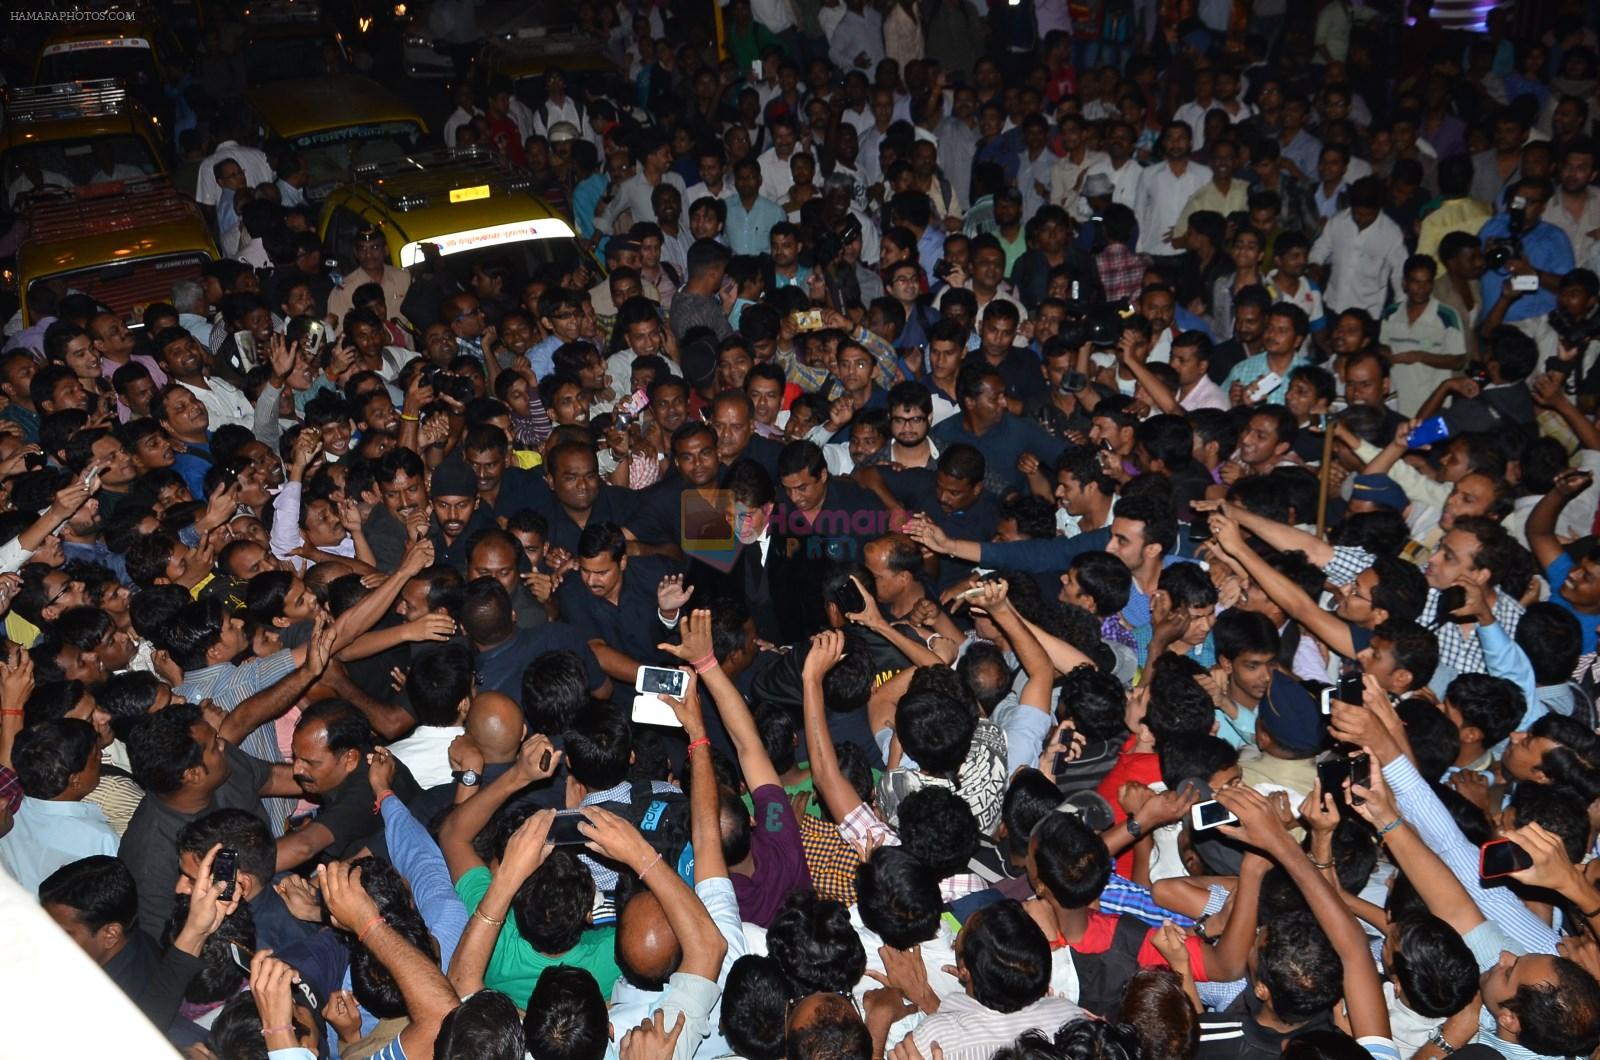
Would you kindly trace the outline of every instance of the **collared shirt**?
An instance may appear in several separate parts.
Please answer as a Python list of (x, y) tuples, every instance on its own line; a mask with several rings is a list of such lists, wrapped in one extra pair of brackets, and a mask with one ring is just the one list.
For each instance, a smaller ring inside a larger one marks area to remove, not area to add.
[(355, 290), (369, 282), (377, 282), (382, 288), (386, 305), (392, 312), (397, 311), (403, 303), (411, 285), (411, 274), (407, 271), (385, 262), (380, 278), (374, 281), (364, 269), (358, 267), (343, 277), (343, 284), (332, 291), (329, 295), (327, 303), (329, 313), (335, 316), (341, 329), (346, 314), (352, 309)]
[(1140, 231), (1137, 251), (1159, 256), (1175, 254), (1179, 251), (1167, 240), (1169, 231), (1175, 231), (1181, 213), (1192, 195), (1211, 181), (1213, 174), (1210, 168), (1190, 159), (1181, 175), (1174, 173), (1170, 163), (1162, 163), (1144, 170), (1140, 178), (1135, 209)]
[(28, 893), (36, 893), (41, 882), (64, 865), (92, 855), (116, 856), (118, 849), (118, 836), (99, 807), (89, 802), (55, 801), (24, 797), (21, 808), (15, 815), (11, 831), (0, 839), (0, 864)]
[[(1466, 351), (1464, 330), (1457, 312), (1431, 297), (1415, 320), (1410, 319), (1409, 307), (1404, 303), (1392, 305), (1382, 319), (1379, 341), (1396, 352), (1418, 351), (1431, 354), (1462, 356)], [(1452, 370), (1432, 367), (1421, 363), (1395, 363), (1391, 375), (1397, 395), (1397, 411), (1404, 417), (1412, 417), (1441, 382), (1453, 374)]]
[(226, 159), (232, 159), (243, 169), (248, 186), (253, 187), (273, 182), (275, 176), (267, 156), (259, 149), (244, 146), (233, 140), (227, 140), (218, 144), (214, 151), (199, 165), (197, 183), (194, 198), (203, 205), (216, 206), (221, 192), (214, 173), (215, 164)]
[[(625, 214), (631, 214), (632, 223), (653, 222), (657, 219), (651, 197), (658, 185), (650, 183), (642, 169), (617, 187), (615, 195), (603, 212), (595, 218), (595, 226), (600, 232), (613, 233), (617, 221)], [(686, 189), (681, 177), (669, 170), (661, 176), (659, 183), (672, 184), (682, 197)]]
[(1600, 228), (1600, 189), (1590, 185), (1581, 192), (1582, 208), (1576, 219), (1568, 212), (1567, 203), (1580, 196), (1569, 196), (1559, 188), (1542, 215), (1542, 220), (1560, 229), (1568, 238), (1574, 261), (1583, 262), (1587, 260), (1592, 250), (1600, 243), (1590, 234)]
[[(242, 664), (220, 663), (184, 672), (182, 683), (173, 691), (190, 703), (196, 703), (208, 698), (225, 711), (230, 712), (245, 700), (288, 676), (297, 668), (292, 650), (283, 649), (268, 656), (253, 658)], [(254, 758), (270, 764), (283, 761), (273, 725), (265, 724), (248, 733), (239, 741), (239, 749)], [(276, 834), (281, 834), (283, 817), (292, 812), (296, 799), (263, 799)]]
[[(632, 786), (631, 781), (624, 780), (613, 788), (587, 794), (579, 805), (584, 807), (619, 803), (632, 806)], [(620, 877), (616, 871), (584, 854), (579, 854), (580, 858), (593, 875), (597, 889), (603, 892), (615, 891)], [(651, 781), (651, 791), (655, 794), (681, 794), (681, 788), (663, 781)], [(608, 989), (610, 984), (603, 984), (602, 991)]]
[(763, 195), (758, 197), (748, 210), (737, 196), (727, 200), (727, 217), (725, 233), (730, 249), (737, 255), (757, 255), (770, 250), (770, 233), (773, 226), (787, 219), (782, 207), (770, 198)]
[(1224, 193), (1218, 186), (1215, 180), (1209, 180), (1190, 195), (1180, 214), (1174, 230), (1175, 237), (1187, 231), (1189, 218), (1196, 212), (1211, 211), (1219, 213), (1225, 218), (1231, 214), (1246, 209), (1250, 186), (1244, 181), (1236, 178), (1230, 181), (1229, 189)]
[(1404, 237), (1398, 225), (1386, 215), (1381, 214), (1363, 230), (1356, 223), (1349, 208), (1340, 211), (1328, 222), (1312, 247), (1309, 259), (1313, 264), (1332, 264), (1325, 299), (1327, 306), (1335, 310), (1361, 308), (1375, 316), (1381, 314), (1384, 306), (1402, 299), (1403, 268), (1407, 252)]
[[(1096, 174), (1104, 175), (1111, 181), (1113, 202), (1133, 209), (1137, 204), (1139, 184), (1143, 169), (1139, 162), (1130, 157), (1119, 170), (1107, 156), (1091, 164), (1083, 172), (1083, 183)], [(1086, 200), (1079, 199), (1084, 217), (1079, 219), (1087, 219)]]
[[(1572, 270), (1574, 262), (1571, 246), (1562, 230), (1547, 222), (1541, 221), (1520, 236), (1526, 261), (1541, 272), (1563, 275)], [(1542, 286), (1537, 290), (1525, 293), (1512, 302), (1504, 317), (1507, 323), (1548, 315), (1557, 305), (1556, 294)], [(1509, 275), (1502, 269), (1485, 271), (1480, 281), (1483, 304), (1487, 307), (1495, 306), (1503, 287), (1509, 280)], [(1509, 215), (1501, 212), (1485, 223), (1477, 234), (1486, 247), (1492, 240), (1508, 238), (1509, 232)]]
[(254, 408), (247, 398), (233, 385), (213, 375), (206, 380), (206, 387), (200, 387), (178, 380), (179, 384), (185, 388), (206, 406), (209, 418), (208, 427), (212, 431), (230, 423), (254, 431)]
[(1141, 253), (1135, 253), (1124, 243), (1115, 243), (1109, 245), (1096, 256), (1097, 269), (1108, 301), (1117, 302), (1130, 298), (1142, 289), (1144, 275), (1150, 264), (1150, 255)]
[(1227, 391), (1217, 385), (1206, 375), (1202, 375), (1200, 379), (1186, 395), (1177, 396), (1179, 405), (1187, 411), (1193, 411), (1204, 408), (1213, 408), (1226, 411), (1230, 406)]
[(1014, 1012), (1002, 1013), (984, 1006), (963, 991), (943, 996), (939, 1010), (922, 1021), (910, 1035), (923, 1055), (931, 1056), (933, 1044), (938, 1043), (946, 1060), (987, 1060), (998, 1049), (1009, 1044), (1025, 1031), (1038, 1030), (1052, 1033), (1062, 1025), (1085, 1014), (1083, 1009), (1065, 998), (1046, 996)]
[[(1235, 382), (1240, 383), (1248, 390), (1251, 384), (1271, 372), (1270, 357), (1266, 350), (1245, 359), (1233, 367), (1221, 386), (1221, 390), (1226, 396)], [(1261, 396), (1258, 403), (1283, 403), (1287, 393), (1289, 375), (1294, 369), (1310, 362), (1304, 355), (1296, 353), (1277, 386), (1266, 394)]]

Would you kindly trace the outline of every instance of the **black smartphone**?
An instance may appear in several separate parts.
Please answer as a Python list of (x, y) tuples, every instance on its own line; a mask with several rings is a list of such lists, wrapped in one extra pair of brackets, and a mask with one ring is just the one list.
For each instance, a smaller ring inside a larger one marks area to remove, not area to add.
[(585, 820), (581, 810), (558, 811), (551, 826), (548, 838), (548, 842), (555, 846), (563, 846), (584, 845), (587, 841), (577, 827)]
[(238, 850), (230, 848), (224, 848), (218, 852), (212, 863), (211, 871), (212, 879), (216, 882), (223, 883), (224, 887), (220, 895), (220, 901), (232, 901), (235, 890), (238, 856)]
[(1480, 849), (1480, 878), (1489, 879), (1508, 876), (1515, 872), (1533, 867), (1533, 859), (1527, 851), (1508, 839), (1498, 839), (1484, 844)]
[(1472, 621), (1471, 617), (1455, 613), (1465, 606), (1465, 590), (1458, 586), (1450, 586), (1440, 591), (1436, 612), (1436, 624), (1447, 622), (1465, 623)]
[(1350, 799), (1351, 805), (1359, 805), (1365, 801), (1352, 790), (1357, 787), (1370, 788), (1372, 781), (1372, 766), (1370, 756), (1362, 753), (1349, 757), (1349, 777), (1352, 789)]
[(1316, 771), (1323, 795), (1333, 795), (1336, 801), (1342, 801), (1345, 781), (1351, 778), (1351, 759), (1341, 756), (1336, 756), (1317, 763)]
[(1088, 378), (1086, 374), (1075, 371), (1068, 371), (1063, 377), (1059, 387), (1060, 391), (1064, 393), (1075, 393), (1080, 392), (1088, 386)]
[(1209, 522), (1209, 514), (1204, 512), (1197, 512), (1189, 524), (1189, 535), (1191, 543), (1199, 544), (1211, 539), (1212, 531)]
[(1353, 672), (1348, 671), (1342, 674), (1340, 678), (1335, 698), (1342, 702), (1356, 706), (1362, 705), (1364, 701), (1364, 674), (1358, 670)]

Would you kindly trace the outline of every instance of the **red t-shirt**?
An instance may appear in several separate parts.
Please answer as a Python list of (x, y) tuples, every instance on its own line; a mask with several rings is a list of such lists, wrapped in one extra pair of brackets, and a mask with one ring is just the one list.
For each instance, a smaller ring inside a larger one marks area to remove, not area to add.
[[(1118, 799), (1118, 792), (1122, 785), (1131, 781), (1152, 785), (1160, 782), (1161, 778), (1158, 755), (1152, 752), (1135, 752), (1136, 738), (1131, 735), (1122, 747), (1118, 760), (1095, 789), (1110, 803), (1115, 822), (1121, 823), (1127, 816)], [(1116, 870), (1122, 876), (1131, 876), (1133, 857), (1131, 848), (1117, 857)]]

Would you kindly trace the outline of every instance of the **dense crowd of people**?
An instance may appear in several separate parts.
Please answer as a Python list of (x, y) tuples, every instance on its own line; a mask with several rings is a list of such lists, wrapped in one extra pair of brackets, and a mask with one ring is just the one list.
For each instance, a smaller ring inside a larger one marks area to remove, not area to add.
[[(1462, 4), (1060, 2), (729, 0), (722, 63), (665, 4), (578, 9), (622, 76), (545, 74), (539, 100), (464, 80), (441, 144), (499, 154), (578, 234), (532, 273), (513, 247), (392, 264), (381, 226), (358, 230), (340, 276), (327, 264), (302, 157), (252, 140), (225, 50), (201, 53), (174, 180), (202, 204), (224, 257), (131, 323), (68, 285), (34, 284), (0, 354), (0, 865), (173, 1043), (193, 1058), (948, 1060), (1590, 1057), (1600, 1045), (1600, 550), (1600, 267), (1595, 8), (1575, 1), (1493, 11), (1486, 29), (1461, 30)], [(473, 5), (438, 3), (439, 33), (461, 49)]]

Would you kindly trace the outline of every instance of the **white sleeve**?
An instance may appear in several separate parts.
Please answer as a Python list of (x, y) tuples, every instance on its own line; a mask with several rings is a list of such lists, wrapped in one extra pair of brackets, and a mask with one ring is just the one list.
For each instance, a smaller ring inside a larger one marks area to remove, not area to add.
[(9, 540), (0, 546), (0, 573), (16, 573), (30, 559), (33, 552), (21, 546), (19, 537)]

